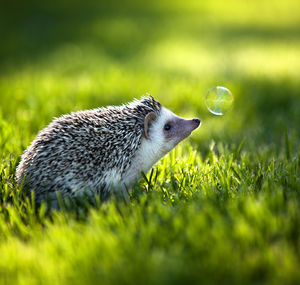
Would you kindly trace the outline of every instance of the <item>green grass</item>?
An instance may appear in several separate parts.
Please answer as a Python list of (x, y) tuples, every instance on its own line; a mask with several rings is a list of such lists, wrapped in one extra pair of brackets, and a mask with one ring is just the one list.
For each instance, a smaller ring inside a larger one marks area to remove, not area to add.
[[(194, 1), (152, 1), (150, 5), (133, 0), (108, 4), (91, 1), (52, 1), (50, 5), (32, 0), (14, 6), (13, 2), (6, 3), (0, 11), (0, 251), (0, 284), (181, 284), (185, 283), (218, 284), (298, 284), (300, 280), (300, 94), (300, 39), (299, 35), (300, 9), (299, 1)], [(103, 204), (97, 197), (88, 201), (62, 201), (59, 210), (50, 210), (33, 204), (16, 185), (15, 170), (21, 154), (37, 133), (56, 116), (73, 111), (112, 104), (122, 104), (146, 93), (150, 93), (169, 109), (184, 117), (199, 117), (202, 121), (202, 127), (164, 158), (134, 187), (129, 205), (114, 199)], [(207, 91), (215, 85), (223, 85), (231, 90), (235, 98), (233, 110), (221, 117), (212, 115), (207, 110), (204, 102)]]

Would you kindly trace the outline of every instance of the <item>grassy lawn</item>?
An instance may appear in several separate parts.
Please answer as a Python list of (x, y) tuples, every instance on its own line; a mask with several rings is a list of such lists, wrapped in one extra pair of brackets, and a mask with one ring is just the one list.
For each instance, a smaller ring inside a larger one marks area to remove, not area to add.
[[(300, 100), (300, 5), (298, 0), (210, 1), (155, 0), (148, 3), (139, 1), (115, 1), (109, 4), (100, 1), (58, 0), (47, 3), (30, 0), (18, 4), (7, 2), (0, 10), (0, 251), (0, 284), (185, 284), (300, 284)], [(202, 121), (202, 127), (160, 161), (133, 189), (130, 205), (113, 199), (103, 205), (97, 198), (91, 201), (71, 201), (62, 204), (59, 210), (47, 210), (45, 205), (38, 207), (30, 202), (16, 185), (15, 170), (22, 153), (39, 131), (55, 117), (73, 111), (123, 103), (140, 97), (149, 92), (166, 107), (183, 117), (199, 117)], [(213, 116), (205, 107), (205, 96), (210, 88), (217, 85), (226, 86), (234, 94), (234, 108), (224, 116)]]

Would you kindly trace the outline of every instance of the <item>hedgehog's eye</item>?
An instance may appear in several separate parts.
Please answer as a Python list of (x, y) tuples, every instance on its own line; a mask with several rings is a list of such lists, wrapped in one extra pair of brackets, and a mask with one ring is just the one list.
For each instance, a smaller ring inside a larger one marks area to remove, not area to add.
[(172, 129), (171, 128), (170, 124), (165, 124), (164, 126), (164, 130), (168, 131), (168, 130)]

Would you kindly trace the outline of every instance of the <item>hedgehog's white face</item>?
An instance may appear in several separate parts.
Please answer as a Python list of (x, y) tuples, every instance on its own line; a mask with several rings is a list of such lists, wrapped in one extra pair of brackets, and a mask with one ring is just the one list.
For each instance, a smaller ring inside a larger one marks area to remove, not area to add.
[[(192, 131), (199, 127), (200, 123), (200, 119), (195, 119), (187, 120), (179, 117), (169, 110), (163, 107), (162, 106), (160, 113), (156, 118), (152, 118), (152, 121), (147, 122), (147, 117), (145, 123), (146, 137), (142, 144), (147, 145), (149, 149), (148, 153), (152, 154), (153, 160), (157, 161), (159, 159), (176, 146), (180, 142), (191, 134)], [(146, 127), (148, 123), (150, 126)]]
[(180, 142), (191, 134), (191, 132), (197, 128), (200, 124), (200, 119), (193, 119), (189, 120), (179, 117), (169, 110), (163, 107), (162, 106), (159, 116), (153, 121), (152, 125), (149, 129), (149, 140), (155, 145), (157, 150), (163, 155), (172, 149)]

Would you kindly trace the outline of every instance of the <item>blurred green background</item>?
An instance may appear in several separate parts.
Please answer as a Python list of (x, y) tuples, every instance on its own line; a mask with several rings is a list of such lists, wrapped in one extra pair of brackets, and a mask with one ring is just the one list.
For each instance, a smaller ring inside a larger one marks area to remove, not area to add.
[[(183, 116), (197, 116), (203, 120), (202, 129), (192, 136), (204, 149), (211, 139), (229, 142), (239, 141), (246, 136), (253, 139), (258, 147), (263, 143), (271, 146), (280, 145), (286, 127), (294, 141), (299, 135), (300, 118), (299, 114), (300, 38), (300, 6), (298, 0), (278, 1), (261, 0), (257, 1), (170, 1), (166, 0), (146, 2), (134, 1), (56, 1), (3, 2), (0, 12), (1, 43), (0, 48), (0, 108), (3, 118), (14, 125), (14, 131), (19, 134), (22, 142), (27, 145), (37, 131), (50, 122), (53, 116), (76, 110), (126, 102), (149, 92), (168, 108)], [(225, 86), (231, 90), (235, 98), (234, 110), (222, 118), (211, 115), (206, 109), (204, 100), (209, 88), (218, 85)]]
[[(138, 280), (143, 284), (173, 284), (177, 283), (230, 284), (300, 284), (300, 177), (299, 172), (300, 114), (300, 0), (202, 1), (157, 0), (147, 1), (98, 1), (60, 0), (45, 1), (29, 0), (1, 2), (0, 15), (0, 274), (0, 284), (97, 284), (99, 280), (106, 284), (132, 284)], [(202, 119), (202, 126), (155, 167), (154, 175), (141, 182), (130, 205), (120, 205), (114, 201), (98, 207), (86, 205), (75, 210), (46, 213), (45, 208), (38, 209), (22, 196), (16, 185), (14, 173), (21, 154), (38, 132), (56, 116), (78, 110), (125, 103), (149, 92), (165, 106), (181, 116)], [(205, 97), (209, 89), (218, 85), (228, 87), (234, 95), (234, 108), (224, 116), (213, 116), (205, 107)]]

